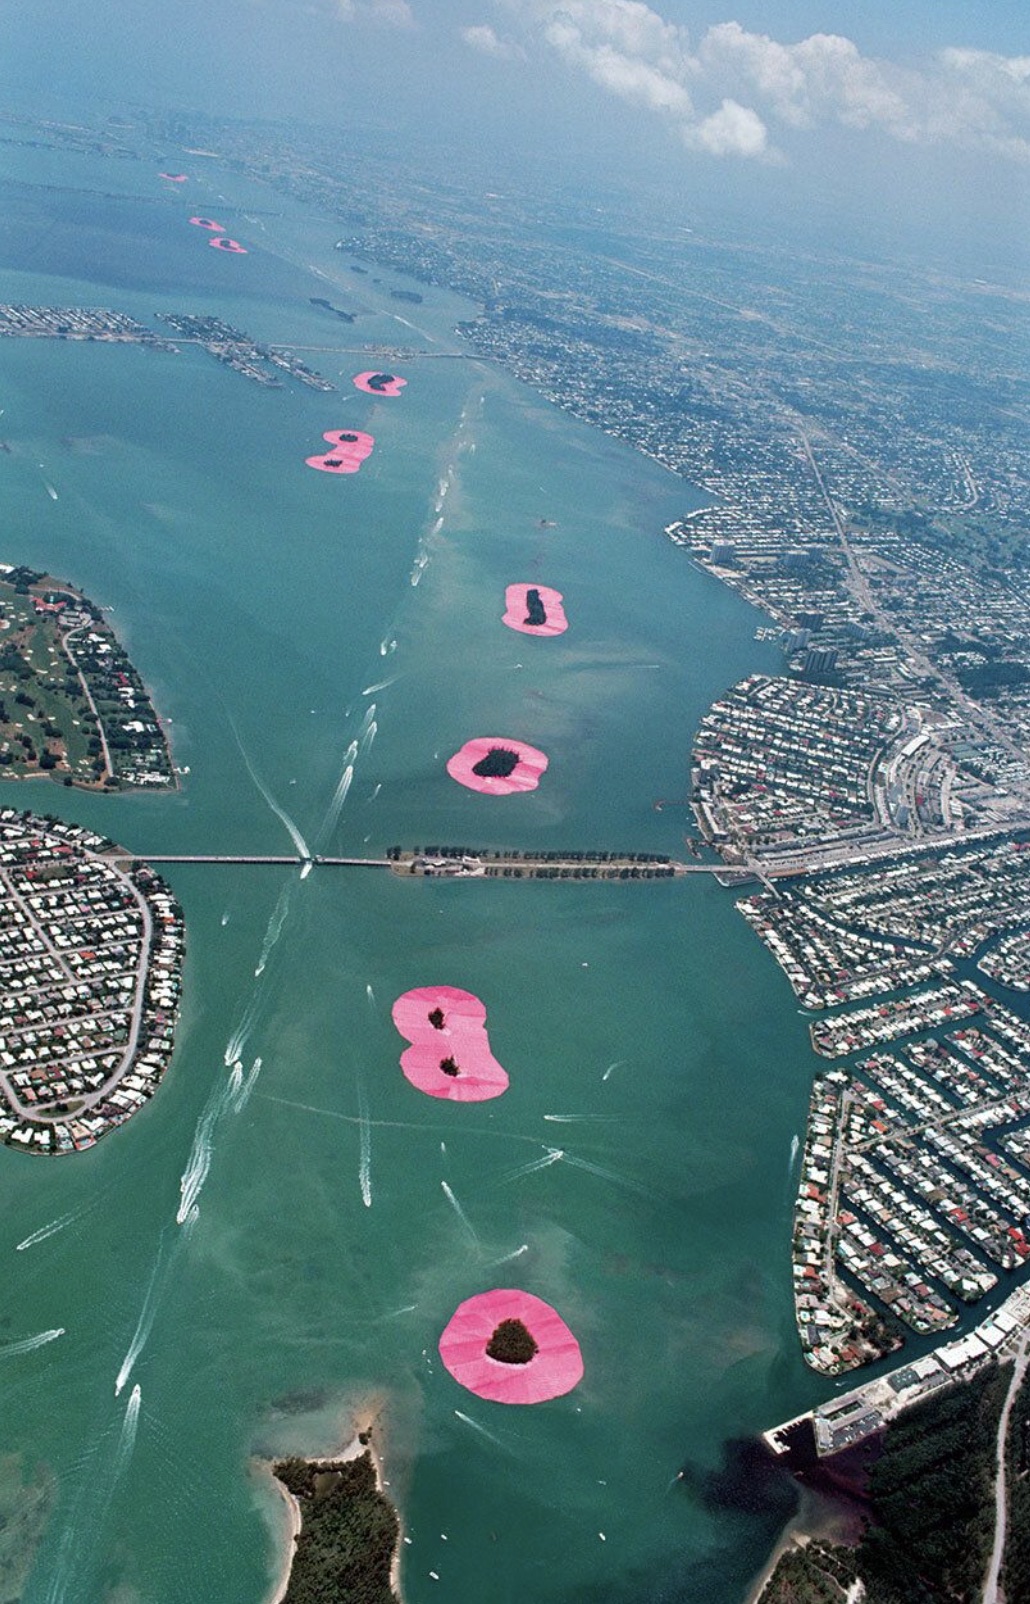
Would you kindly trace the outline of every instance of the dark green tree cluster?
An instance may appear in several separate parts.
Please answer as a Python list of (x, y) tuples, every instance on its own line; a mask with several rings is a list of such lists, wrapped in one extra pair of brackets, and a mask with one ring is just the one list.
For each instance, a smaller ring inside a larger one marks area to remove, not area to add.
[(390, 1568), (399, 1537), (399, 1521), (393, 1506), (379, 1491), (371, 1456), (367, 1453), (353, 1460), (316, 1463), (294, 1457), (274, 1464), (274, 1473), (301, 1505), (302, 1527), (297, 1543), (284, 1604), (398, 1604), (390, 1583)]
[(1007, 1445), (1007, 1486), (1008, 1502), (1006, 1539), (1001, 1580), (1005, 1597), (1013, 1601), (1030, 1598), (1030, 1373), (1023, 1380), (1010, 1412)]
[(875, 1516), (859, 1550), (859, 1570), (866, 1584), (868, 1604), (969, 1604), (979, 1599), (994, 1533), (994, 1491), (997, 1427), (1011, 1371), (991, 1366), (964, 1384), (934, 1396), (903, 1414), (887, 1433), (883, 1455), (873, 1470), (870, 1487)]
[(472, 772), (481, 777), (499, 777), (506, 778), (512, 774), (519, 764), (519, 753), (510, 749), (498, 747), (492, 749), (472, 767)]

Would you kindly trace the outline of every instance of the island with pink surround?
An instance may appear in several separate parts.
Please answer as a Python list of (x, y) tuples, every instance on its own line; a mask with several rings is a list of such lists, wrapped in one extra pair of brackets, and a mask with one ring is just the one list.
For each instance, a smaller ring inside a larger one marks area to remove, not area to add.
[(543, 637), (552, 637), (563, 633), (569, 628), (564, 610), (562, 593), (548, 586), (519, 583), (507, 586), (505, 597), (505, 610), (502, 621), (509, 628), (522, 633)]
[(473, 993), (447, 985), (416, 988), (399, 997), (393, 1005), (392, 1018), (399, 1033), (411, 1044), (401, 1057), (401, 1070), (412, 1085), (429, 1096), (460, 1102), (486, 1101), (501, 1095), (509, 1086), (508, 1074), (492, 1055), (486, 1025), (486, 1006)]
[(363, 392), (379, 396), (396, 397), (407, 386), (407, 380), (394, 374), (377, 371), (367, 371), (354, 376), (353, 381), (354, 385)]
[(578, 1340), (556, 1310), (540, 1298), (521, 1289), (503, 1288), (474, 1295), (460, 1304), (439, 1339), (439, 1352), (445, 1368), (460, 1385), (486, 1401), (512, 1405), (536, 1404), (561, 1397), (577, 1386), (585, 1371)]
[(374, 437), (362, 431), (350, 430), (331, 430), (324, 433), (323, 439), (330, 443), (330, 452), (310, 456), (305, 459), (306, 465), (319, 471), (334, 474), (355, 474), (374, 449)]
[(505, 737), (477, 737), (468, 741), (446, 763), (447, 772), (458, 783), (469, 789), (493, 796), (503, 796), (535, 790), (550, 761), (546, 754), (525, 742)]

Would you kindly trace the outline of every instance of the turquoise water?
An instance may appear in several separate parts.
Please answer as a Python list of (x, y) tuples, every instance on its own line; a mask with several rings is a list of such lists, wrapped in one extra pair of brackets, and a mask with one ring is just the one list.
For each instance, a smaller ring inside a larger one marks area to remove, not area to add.
[[(585, 885), (405, 882), (379, 872), (180, 867), (167, 873), (186, 913), (189, 946), (180, 1044), (161, 1092), (130, 1125), (87, 1154), (48, 1164), (0, 1149), (1, 1341), (63, 1326), (59, 1341), (1, 1362), (0, 1449), (53, 1474), (58, 1501), (36, 1556), (24, 1604), (261, 1604), (279, 1563), (282, 1513), (253, 1456), (334, 1447), (356, 1397), (383, 1397), (387, 1470), (406, 1525), (403, 1583), (407, 1600), (741, 1600), (776, 1525), (769, 1517), (704, 1506), (674, 1479), (682, 1464), (718, 1465), (724, 1444), (811, 1404), (818, 1391), (794, 1345), (789, 1276), (790, 1138), (803, 1127), (812, 1060), (790, 993), (720, 889), (708, 883)], [(291, 838), (261, 786), (313, 850), (346, 853), (424, 842), (679, 851), (687, 811), (653, 803), (686, 795), (691, 731), (713, 695), (774, 657), (752, 639), (757, 615), (694, 568), (660, 531), (698, 500), (690, 488), (480, 362), (424, 359), (401, 365), (410, 386), (394, 401), (360, 395), (347, 380), (368, 362), (342, 351), (309, 358), (343, 385), (338, 396), (262, 391), (199, 352), (0, 341), (2, 558), (53, 570), (104, 603), (167, 717), (186, 784), (176, 797), (96, 798), (37, 783), (4, 796), (96, 826), (141, 852), (288, 852)], [(63, 158), (57, 178), (37, 151), (0, 156), (9, 177), (62, 189), (11, 189), (0, 238), (0, 300), (215, 312), (260, 337), (342, 347), (371, 339), (449, 350), (466, 304), (433, 289), (416, 309), (389, 300), (397, 274), (357, 278), (333, 247), (334, 227), (222, 174), (169, 198), (147, 166)], [(521, 1285), (554, 1303), (581, 1340), (587, 1375), (569, 1397), (528, 1411), (481, 1404), (441, 1371), (434, 1344), (457, 1302), (492, 1285)], [(478, 993), (512, 1089), (496, 1104), (453, 1108), (422, 1097), (401, 1078), (389, 1005), (402, 990), (436, 982)], [(510, 735), (544, 748), (552, 764), (534, 795), (490, 800), (453, 785), (443, 763), (474, 734)], [(569, 634), (541, 642), (501, 627), (505, 585), (518, 579), (555, 585), (565, 594)], [(340, 481), (303, 468), (327, 427), (368, 427), (378, 445), (358, 476)], [(243, 211), (221, 217), (252, 254), (221, 256), (184, 219), (222, 193)], [(334, 818), (348, 748), (374, 700), (377, 731)], [(239, 1113), (225, 1101), (227, 1050), (260, 1069)], [(197, 1223), (175, 1225), (185, 1171), (200, 1188)], [(352, 329), (308, 305), (319, 294), (362, 313)], [(19, 1253), (16, 1244), (54, 1222), (61, 1228)]]

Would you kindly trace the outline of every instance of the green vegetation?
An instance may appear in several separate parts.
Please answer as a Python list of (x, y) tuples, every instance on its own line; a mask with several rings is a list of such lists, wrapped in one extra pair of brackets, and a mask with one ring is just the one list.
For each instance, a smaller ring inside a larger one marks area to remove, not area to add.
[[(839, 1581), (848, 1568), (865, 1583), (865, 1604), (978, 1604), (994, 1535), (995, 1452), (998, 1424), (1011, 1372), (992, 1365), (967, 1382), (939, 1393), (906, 1411), (885, 1433), (883, 1451), (870, 1476), (871, 1522), (856, 1550), (811, 1544), (800, 1559), (793, 1551), (782, 1558), (762, 1595), (762, 1604), (835, 1604), (843, 1597)], [(1027, 1522), (1021, 1554), (1030, 1557)], [(1016, 1588), (1009, 1596), (1014, 1600), (1026, 1596)]]
[(395, 1509), (379, 1490), (371, 1455), (367, 1453), (358, 1458), (344, 1461), (313, 1462), (294, 1457), (274, 1464), (274, 1474), (298, 1501), (302, 1514), (302, 1528), (297, 1543), (284, 1604), (398, 1604), (390, 1583), (390, 1571), (399, 1536), (399, 1522)]
[(473, 766), (472, 772), (481, 777), (509, 777), (519, 764), (519, 754), (509, 749), (497, 747), (492, 749)]
[(958, 669), (958, 678), (964, 689), (975, 697), (990, 697), (1007, 687), (1025, 684), (1030, 678), (1030, 668), (1018, 660), (997, 659), (992, 661), (970, 665), (961, 665)]
[[(116, 788), (123, 784), (169, 786), (175, 783), (165, 739), (142, 681), (97, 607), (74, 589), (23, 567), (0, 571), (0, 773), (20, 777), (51, 773), (55, 779), (82, 786)], [(110, 756), (110, 771), (105, 764), (103, 736)]]
[(762, 1604), (845, 1604), (849, 1588), (858, 1575), (853, 1551), (813, 1541), (803, 1547), (794, 1547), (782, 1556), (762, 1595)]
[(1023, 1379), (1010, 1413), (1006, 1450), (1007, 1458), (1006, 1464), (1008, 1503), (1006, 1539), (1001, 1578), (1002, 1587), (1006, 1598), (1013, 1601), (1030, 1598), (1030, 1372)]
[(546, 621), (547, 615), (543, 602), (537, 589), (533, 588), (527, 591), (526, 601), (527, 607), (527, 615), (524, 621), (528, 626), (542, 626)]
[(538, 1351), (538, 1344), (522, 1321), (516, 1318), (502, 1320), (495, 1329), (486, 1347), (486, 1354), (495, 1360), (506, 1364), (521, 1365), (529, 1363)]

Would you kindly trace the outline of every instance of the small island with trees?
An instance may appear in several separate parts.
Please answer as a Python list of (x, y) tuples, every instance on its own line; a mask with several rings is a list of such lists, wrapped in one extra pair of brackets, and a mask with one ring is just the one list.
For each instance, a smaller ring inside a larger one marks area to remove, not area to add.
[(364, 1451), (353, 1457), (319, 1460), (291, 1457), (273, 1463), (273, 1473), (300, 1514), (300, 1525), (286, 1589), (278, 1595), (282, 1604), (400, 1604), (395, 1585), (400, 1524), (396, 1510), (382, 1490), (367, 1430), (358, 1437)]

